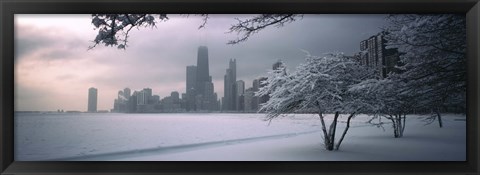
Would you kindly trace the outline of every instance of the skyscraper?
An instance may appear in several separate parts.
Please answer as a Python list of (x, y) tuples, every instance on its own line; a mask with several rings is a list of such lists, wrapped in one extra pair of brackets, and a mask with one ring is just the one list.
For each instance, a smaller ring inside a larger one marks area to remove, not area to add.
[(197, 60), (197, 64), (196, 83), (196, 89), (197, 95), (203, 95), (205, 87), (205, 83), (211, 82), (210, 81), (209, 69), (208, 52), (208, 48), (205, 46), (200, 46), (198, 49)]
[(176, 91), (171, 92), (171, 96), (170, 94), (173, 103), (179, 103), (180, 102), (179, 93)]
[(386, 41), (384, 38), (385, 33), (381, 32), (376, 35), (372, 36), (369, 38), (360, 42), (360, 48), (361, 52), (355, 56), (358, 61), (363, 65), (367, 66), (376, 70), (378, 74), (381, 78), (385, 78), (389, 72), (394, 71), (395, 64), (397, 65), (399, 58), (399, 54), (397, 50), (393, 48), (386, 49)]
[(89, 87), (88, 100), (88, 110), (86, 111), (91, 112), (97, 112), (97, 92), (98, 92), (96, 88), (92, 87), (90, 89)]
[(145, 91), (143, 90), (141, 91), (140, 91), (136, 93), (137, 99), (137, 105), (145, 105), (146, 103), (146, 98)]
[(236, 110), (239, 111), (243, 111), (244, 109), (244, 94), (245, 84), (243, 80), (239, 80), (237, 81), (236, 82)]
[(255, 79), (254, 81), (253, 79), (252, 86), (252, 91), (253, 91), (252, 95), (252, 99), (251, 101), (252, 111), (257, 111), (259, 108), (260, 98), (254, 94), (259, 91), (260, 87), (260, 81), (259, 79)]
[(224, 77), (224, 91), (223, 110), (229, 111), (227, 110), (236, 110), (236, 98), (237, 94), (236, 89), (236, 60), (232, 58), (229, 62), (229, 68), (226, 69), (226, 73)]
[(253, 105), (257, 105), (254, 102), (254, 92), (253, 87), (246, 89), (244, 95), (244, 111), (249, 112), (257, 111), (256, 110), (256, 106)]
[(129, 88), (125, 88), (123, 92), (124, 96), (126, 99), (127, 100), (130, 98), (131, 94), (131, 89)]
[(152, 98), (152, 89), (150, 88), (145, 88), (142, 90), (144, 93), (144, 97), (145, 95), (144, 100), (144, 104), (152, 104), (153, 99)]
[(196, 82), (197, 66), (191, 65), (193, 66), (187, 66), (186, 69), (186, 100), (185, 98), (186, 106), (186, 110), (188, 111), (192, 111), (196, 110), (195, 102), (196, 90), (195, 92), (196, 86)]
[(197, 68), (196, 66), (192, 65), (186, 67), (186, 91), (187, 95), (192, 89), (195, 89), (196, 80)]

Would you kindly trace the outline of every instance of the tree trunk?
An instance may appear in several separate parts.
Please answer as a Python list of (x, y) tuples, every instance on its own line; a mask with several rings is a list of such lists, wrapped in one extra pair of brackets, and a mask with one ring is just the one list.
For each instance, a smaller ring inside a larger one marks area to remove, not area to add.
[(403, 125), (401, 133), (402, 137), (405, 129), (406, 123), (406, 114), (404, 114), (403, 117)]
[(394, 137), (396, 138), (400, 137), (398, 135), (397, 128), (398, 130), (396, 119), (393, 117), (395, 116), (389, 115), (391, 117), (389, 118), (392, 122), (392, 123), (394, 131)]
[(324, 142), (325, 148), (329, 149), (328, 148), (328, 146), (330, 142), (329, 137), (327, 132), (326, 127), (324, 120), (323, 114), (320, 112), (317, 114), (319, 115), (322, 127), (322, 129), (324, 136)]
[(347, 122), (346, 128), (345, 128), (343, 133), (341, 137), (336, 146), (336, 150), (339, 150), (339, 148), (348, 130), (350, 126), (350, 122), (352, 117), (354, 116), (355, 112), (353, 113), (348, 117)]
[(394, 137), (396, 138), (403, 137), (403, 133), (405, 128), (406, 116), (406, 114), (395, 114), (391, 115), (388, 115), (391, 117), (386, 117), (386, 118), (391, 120), (392, 121), (392, 125), (394, 130)]
[(390, 115), (392, 119), (391, 119), (393, 123), (394, 133), (394, 137), (397, 138), (403, 137), (403, 133), (405, 128), (406, 116), (406, 114), (396, 114), (392, 115), (394, 116)]
[(329, 130), (328, 137), (329, 135), (329, 141), (330, 141), (327, 147), (327, 150), (331, 150), (330, 151), (334, 149), (335, 137), (337, 121), (339, 116), (339, 112), (336, 112), (334, 118), (334, 119), (331, 124)]
[(439, 127), (442, 128), (443, 126), (441, 115), (439, 111), (437, 110), (436, 112), (439, 124)]
[(403, 136), (403, 132), (402, 130), (403, 126), (402, 122), (402, 118), (401, 114), (397, 114), (396, 116), (397, 122), (398, 129), (397, 127), (398, 136), (401, 137)]

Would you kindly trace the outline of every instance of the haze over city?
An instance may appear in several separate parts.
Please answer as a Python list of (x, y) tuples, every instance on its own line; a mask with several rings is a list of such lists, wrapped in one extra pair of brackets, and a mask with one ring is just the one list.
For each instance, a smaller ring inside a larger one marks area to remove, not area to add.
[(278, 59), (283, 60), (289, 69), (293, 69), (305, 59), (303, 49), (314, 55), (320, 55), (326, 52), (338, 51), (350, 56), (359, 50), (359, 42), (381, 31), (381, 27), (386, 24), (385, 15), (306, 15), (300, 20), (288, 24), (281, 28), (268, 28), (251, 37), (245, 42), (234, 45), (227, 45), (228, 40), (238, 37), (233, 33), (225, 33), (239, 15), (212, 15), (207, 23), (206, 28), (197, 29), (203, 22), (200, 17), (191, 15), (187, 17), (171, 14), (169, 21), (157, 23), (156, 27), (138, 30), (134, 28), (130, 33), (127, 50), (120, 50), (113, 47), (98, 46), (88, 51), (97, 33), (91, 23), (91, 15), (15, 15), (15, 100), (16, 111), (53, 111), (58, 109), (86, 111), (87, 107), (88, 88), (93, 87), (98, 88), (98, 110), (110, 110), (119, 90), (128, 87), (133, 90), (140, 90), (147, 87), (152, 89), (154, 95), (158, 95), (162, 98), (170, 95), (171, 91), (185, 92), (186, 66), (197, 64), (197, 48), (202, 45), (208, 46), (210, 74), (219, 99), (223, 96), (223, 84), (225, 72), (231, 58), (237, 60), (237, 80), (245, 80), (245, 88), (251, 87), (251, 82), (266, 73)]

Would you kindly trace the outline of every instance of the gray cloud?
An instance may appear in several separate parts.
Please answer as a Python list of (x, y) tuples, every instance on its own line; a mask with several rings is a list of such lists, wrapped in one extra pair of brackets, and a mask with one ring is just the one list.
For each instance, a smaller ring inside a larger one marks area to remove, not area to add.
[(45, 35), (37, 34), (39, 33), (37, 29), (33, 26), (18, 25), (16, 26), (15, 39), (15, 48), (16, 58), (18, 59), (22, 58), (30, 53), (34, 52), (39, 49), (43, 47), (48, 47), (52, 45), (54, 41), (55, 40)]
[(72, 53), (78, 49), (86, 50), (86, 45), (88, 42), (73, 34), (68, 33), (71, 31), (66, 31), (60, 28), (40, 28), (35, 26), (29, 25), (16, 25), (15, 34), (15, 60), (19, 60), (24, 58), (30, 55), (35, 53), (39, 53), (39, 58), (44, 59), (50, 60), (59, 59), (80, 58), (82, 57), (73, 57), (77, 55)]

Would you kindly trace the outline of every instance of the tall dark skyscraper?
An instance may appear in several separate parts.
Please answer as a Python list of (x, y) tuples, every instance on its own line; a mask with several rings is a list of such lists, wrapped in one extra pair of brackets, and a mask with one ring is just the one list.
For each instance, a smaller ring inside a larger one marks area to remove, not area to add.
[(88, 96), (88, 110), (86, 111), (91, 112), (97, 112), (97, 89), (92, 87), (90, 89), (89, 87)]
[(236, 89), (236, 61), (235, 59), (231, 59), (229, 63), (229, 67), (226, 71), (226, 73), (224, 77), (224, 91), (223, 110), (229, 111), (227, 110), (236, 110), (236, 98), (237, 94)]
[(208, 47), (204, 46), (199, 46), (197, 54), (197, 66), (187, 66), (186, 71), (186, 111), (194, 111), (201, 110), (205, 111), (216, 110), (217, 102), (217, 98), (214, 94), (214, 86), (212, 82), (212, 78), (209, 74)]
[(186, 92), (188, 95), (188, 93), (196, 88), (195, 86), (196, 82), (197, 67), (192, 65), (193, 66), (187, 66), (186, 69)]
[(196, 90), (195, 92), (196, 86), (196, 82), (197, 66), (191, 65), (193, 66), (187, 66), (186, 69), (186, 110), (189, 111), (195, 111), (196, 109), (195, 102)]
[(205, 46), (201, 46), (198, 48), (197, 61), (197, 65), (196, 84), (196, 89), (197, 95), (204, 95), (205, 89), (205, 84), (210, 82), (209, 68), (208, 53), (208, 48)]

